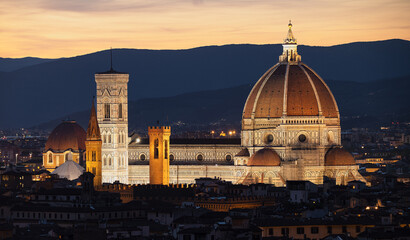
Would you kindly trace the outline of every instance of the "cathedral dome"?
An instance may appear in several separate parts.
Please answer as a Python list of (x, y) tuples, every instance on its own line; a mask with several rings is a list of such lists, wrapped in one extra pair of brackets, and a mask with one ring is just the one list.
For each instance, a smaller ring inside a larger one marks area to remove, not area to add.
[(266, 72), (255, 85), (249, 95), (244, 108), (243, 118), (280, 118), (285, 114), (288, 116), (317, 116), (321, 115), (327, 118), (338, 118), (338, 110), (336, 102), (330, 90), (321, 78), (311, 69), (306, 65), (302, 63), (295, 64), (285, 63), (278, 63)]
[(339, 114), (336, 102), (330, 90), (323, 80), (310, 68), (305, 64), (301, 62), (301, 57), (297, 52), (297, 44), (295, 39), (291, 30), (292, 25), (290, 23), (288, 35), (283, 44), (283, 53), (279, 58), (279, 63), (270, 68), (256, 83), (250, 93), (245, 104), (243, 112), (243, 119), (272, 118), (279, 118), (283, 116), (323, 116), (326, 118), (338, 118)]
[(85, 146), (86, 134), (85, 130), (74, 121), (64, 121), (55, 128), (49, 136), (45, 146), (45, 151), (50, 150), (54, 152), (63, 152), (69, 149), (73, 151), (85, 150)]
[(340, 166), (351, 165), (355, 165), (355, 161), (354, 158), (351, 153), (341, 148), (332, 148), (330, 149), (329, 149), (325, 156), (325, 166)]
[(264, 148), (260, 150), (253, 154), (249, 160), (247, 165), (250, 166), (280, 166), (281, 161), (279, 155), (272, 149), (268, 148)]

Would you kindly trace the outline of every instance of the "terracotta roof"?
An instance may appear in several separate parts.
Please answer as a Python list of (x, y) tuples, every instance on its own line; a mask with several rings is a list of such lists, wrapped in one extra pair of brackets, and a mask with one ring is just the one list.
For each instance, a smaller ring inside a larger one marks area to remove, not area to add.
[[(306, 65), (302, 63), (296, 64), (282, 63), (276, 65), (271, 68), (260, 78), (251, 91), (244, 107), (243, 118), (252, 118), (254, 113), (254, 118), (278, 118), (283, 116), (285, 109), (288, 116), (318, 116), (321, 109), (322, 115), (329, 118), (336, 118), (339, 116), (336, 102), (331, 92), (323, 80), (311, 69)], [(286, 110), (284, 107), (284, 101), (286, 101)]]
[(297, 65), (289, 65), (288, 78), (287, 101), (287, 115), (292, 116), (319, 116), (318, 104), (318, 100), (316, 98), (315, 93), (307, 75), (306, 75), (301, 67)]
[(260, 150), (259, 150), (255, 153), (252, 156), (249, 160), (247, 165), (250, 166), (280, 166), (281, 161), (279, 155), (272, 149), (268, 148), (264, 148)]
[(325, 156), (325, 166), (338, 166), (351, 165), (355, 165), (355, 161), (354, 158), (351, 153), (350, 153), (342, 148), (333, 148), (329, 149)]
[(72, 149), (74, 151), (85, 150), (86, 133), (82, 127), (78, 125), (75, 121), (65, 121), (57, 126), (52, 132), (49, 136), (45, 146), (45, 151), (50, 150), (54, 152), (62, 152), (68, 149)]
[(234, 156), (241, 157), (249, 157), (250, 155), (249, 150), (247, 148), (243, 148), (239, 153)]

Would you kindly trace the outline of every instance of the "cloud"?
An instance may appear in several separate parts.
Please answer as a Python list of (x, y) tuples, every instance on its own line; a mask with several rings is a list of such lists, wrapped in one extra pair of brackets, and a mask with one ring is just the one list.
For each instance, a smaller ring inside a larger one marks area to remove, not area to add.
[(84, 49), (90, 52), (111, 46), (120, 47), (157, 49), (177, 49), (208, 45), (218, 45), (236, 43), (280, 43), (284, 37), (288, 20), (292, 19), (295, 34), (301, 44), (310, 45), (329, 45), (357, 41), (377, 40), (391, 38), (399, 38), (410, 39), (409, 22), (410, 22), (410, 0), (348, 0), (340, 1), (318, 0), (166, 0), (18, 0), (0, 0), (0, 31), (2, 35), (1, 42), (0, 56), (8, 57), (33, 55), (43, 57), (61, 57), (81, 54)]

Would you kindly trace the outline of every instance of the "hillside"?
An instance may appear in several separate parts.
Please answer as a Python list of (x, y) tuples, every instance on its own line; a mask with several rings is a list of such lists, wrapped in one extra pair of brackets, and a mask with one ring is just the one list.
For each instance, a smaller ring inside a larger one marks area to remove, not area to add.
[[(113, 53), (114, 68), (119, 71), (130, 72), (129, 93), (130, 102), (145, 98), (160, 98), (174, 96), (185, 93), (228, 88), (255, 83), (262, 74), (271, 66), (277, 62), (278, 57), (281, 53), (281, 45), (233, 45), (204, 47), (186, 50), (157, 50), (116, 49)], [(77, 112), (88, 108), (95, 91), (94, 73), (107, 70), (109, 66), (109, 50), (75, 57), (53, 60), (28, 66), (9, 72), (0, 72), (0, 106), (4, 117), (0, 118), (0, 128), (19, 127), (25, 127), (34, 125), (64, 116), (70, 113)], [(299, 46), (299, 52), (302, 56), (302, 60), (310, 66), (326, 80), (344, 80), (360, 82), (366, 82), (382, 79), (389, 79), (410, 75), (410, 69), (407, 65), (410, 61), (410, 42), (402, 40), (389, 40), (380, 42), (354, 43), (329, 47), (319, 47)], [(234, 93), (226, 92), (227, 96)]]
[[(202, 129), (207, 130), (214, 127), (228, 127), (239, 129), (243, 107), (252, 86), (248, 84), (237, 87), (218, 90), (189, 93), (172, 97), (143, 99), (129, 103), (129, 130), (144, 130), (158, 120), (162, 123), (171, 125), (175, 131)], [(408, 89), (410, 89), (410, 76), (401, 78), (383, 80), (370, 83), (362, 83), (339, 81), (329, 81), (328, 85), (334, 94), (340, 109), (342, 128), (346, 129), (354, 127), (378, 127), (393, 121), (410, 121), (410, 105), (408, 101)], [(76, 119), (85, 129), (88, 122), (89, 110), (71, 114), (56, 120), (42, 124), (37, 127), (51, 130), (64, 119)]]

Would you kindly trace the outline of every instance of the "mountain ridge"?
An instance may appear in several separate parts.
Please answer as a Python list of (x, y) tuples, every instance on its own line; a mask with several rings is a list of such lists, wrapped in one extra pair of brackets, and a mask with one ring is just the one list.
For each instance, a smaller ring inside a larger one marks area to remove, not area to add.
[[(171, 97), (157, 98), (147, 98), (129, 102), (129, 131), (144, 132), (148, 126), (159, 120), (162, 124), (170, 125), (175, 131), (198, 130), (208, 130), (214, 127), (222, 127), (240, 129), (242, 111), (247, 97), (252, 88), (252, 84), (245, 84), (237, 87), (206, 91), (186, 93)], [(340, 110), (342, 130), (354, 127), (362, 127), (375, 128), (393, 121), (410, 121), (410, 106), (407, 102), (407, 91), (410, 87), (410, 75), (403, 78), (381, 80), (374, 83), (362, 83), (343, 81), (328, 81), (328, 85), (334, 94)], [(34, 127), (51, 130), (64, 119), (74, 119), (86, 129), (90, 110), (84, 110)], [(226, 92), (232, 93), (228, 96)]]
[[(229, 45), (197, 48), (184, 50), (129, 50), (117, 49), (113, 50), (114, 70), (131, 73), (128, 89), (130, 101), (151, 97), (155, 98), (171, 96), (197, 91), (229, 88), (246, 84), (254, 84), (266, 70), (277, 62), (278, 57), (282, 52), (282, 46), (278, 44), (256, 45), (249, 44), (245, 45)], [(87, 108), (90, 101), (95, 94), (94, 73), (109, 70), (110, 51), (106, 50), (95, 53), (69, 58), (63, 58), (22, 68), (12, 72), (0, 72), (0, 107), (7, 118), (0, 118), (0, 128), (20, 127), (34, 125)], [(324, 79), (360, 81), (372, 81), (382, 78), (394, 78), (410, 75), (410, 68), (407, 67), (410, 62), (410, 42), (405, 40), (391, 40), (369, 43), (361, 43), (332, 47), (309, 47), (301, 45), (298, 52), (302, 55), (302, 60), (312, 68)]]

